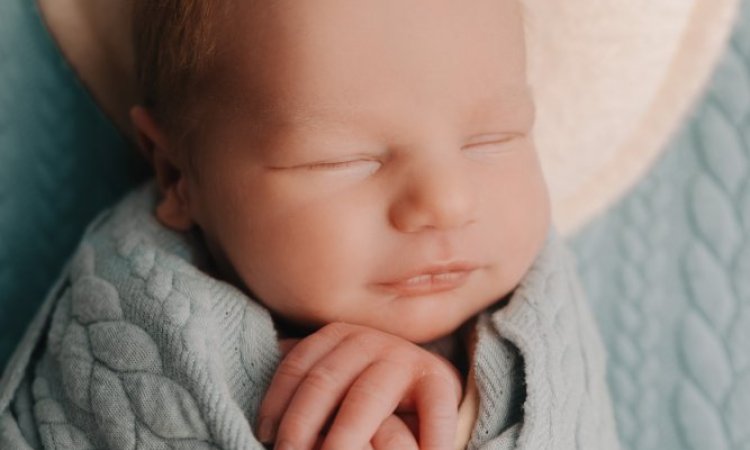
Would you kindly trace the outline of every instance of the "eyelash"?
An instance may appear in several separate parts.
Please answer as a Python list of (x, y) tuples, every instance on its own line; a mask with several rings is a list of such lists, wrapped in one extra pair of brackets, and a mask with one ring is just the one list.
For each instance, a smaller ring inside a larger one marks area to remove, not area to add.
[(322, 169), (339, 168), (348, 167), (355, 164), (360, 163), (367, 160), (346, 160), (348, 161), (334, 162), (325, 162), (313, 163), (305, 166), (306, 168), (311, 170)]
[[(308, 164), (304, 166), (305, 169), (312, 170), (341, 169), (365, 162), (377, 162), (373, 160), (361, 159), (356, 159), (354, 160), (350, 160), (335, 162), (320, 162)], [(519, 137), (515, 135), (505, 139), (481, 143), (469, 145), (465, 148), (470, 148), (481, 147), (495, 144), (499, 145), (507, 143)]]
[(477, 147), (481, 147), (491, 145), (495, 145), (505, 144), (516, 139), (520, 137), (519, 135), (514, 135), (504, 139), (486, 142), (475, 144), (470, 145), (466, 147), (467, 149)]

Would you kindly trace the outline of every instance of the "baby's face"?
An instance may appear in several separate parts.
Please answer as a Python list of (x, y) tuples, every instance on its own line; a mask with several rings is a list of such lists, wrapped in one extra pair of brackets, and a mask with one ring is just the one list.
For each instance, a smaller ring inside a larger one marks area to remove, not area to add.
[(450, 333), (473, 315), (506, 295), (516, 286), (539, 252), (549, 229), (549, 200), (531, 135), (535, 111), (526, 79), (522, 21), (519, 6), (512, 0), (431, 1), (377, 0), (280, 0), (253, 7), (242, 1), (223, 26), (220, 46), (225, 63), (202, 107), (207, 118), (193, 158), (198, 174), (188, 179), (191, 218), (201, 227), (217, 259), (269, 309), (296, 323), (314, 326), (339, 321), (369, 326), (422, 343)]

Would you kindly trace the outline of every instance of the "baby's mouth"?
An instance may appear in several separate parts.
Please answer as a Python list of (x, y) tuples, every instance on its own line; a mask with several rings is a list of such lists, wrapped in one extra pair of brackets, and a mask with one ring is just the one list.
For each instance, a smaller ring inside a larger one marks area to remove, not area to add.
[(456, 289), (465, 284), (478, 267), (477, 265), (472, 263), (462, 262), (432, 266), (411, 273), (406, 276), (390, 281), (375, 283), (378, 289), (404, 296), (414, 296), (432, 294)]

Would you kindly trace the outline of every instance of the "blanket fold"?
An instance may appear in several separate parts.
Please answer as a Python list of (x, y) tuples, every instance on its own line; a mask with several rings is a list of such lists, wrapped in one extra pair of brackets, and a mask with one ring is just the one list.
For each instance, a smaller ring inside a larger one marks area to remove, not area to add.
[[(198, 449), (263, 449), (251, 431), (260, 402), (280, 359), (276, 330), (268, 310), (236, 288), (205, 274), (206, 253), (192, 235), (175, 233), (159, 225), (152, 213), (158, 195), (153, 181), (138, 189), (91, 225), (82, 242), (26, 334), (0, 381), (0, 448), (89, 449), (183, 448)], [(479, 398), (477, 417), (466, 447), (473, 449), (618, 449), (606, 379), (604, 350), (573, 268), (572, 258), (552, 227), (542, 251), (507, 304), (496, 304), (479, 315), (476, 326), (477, 341), (471, 363)]]

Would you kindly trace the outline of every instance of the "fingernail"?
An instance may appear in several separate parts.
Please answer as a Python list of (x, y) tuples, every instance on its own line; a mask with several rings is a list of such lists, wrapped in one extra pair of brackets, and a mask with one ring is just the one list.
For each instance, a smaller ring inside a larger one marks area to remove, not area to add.
[(258, 429), (258, 439), (263, 443), (271, 443), (274, 439), (275, 429), (275, 425), (274, 420), (270, 417), (265, 417), (261, 419)]

